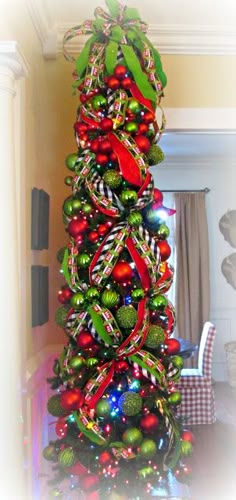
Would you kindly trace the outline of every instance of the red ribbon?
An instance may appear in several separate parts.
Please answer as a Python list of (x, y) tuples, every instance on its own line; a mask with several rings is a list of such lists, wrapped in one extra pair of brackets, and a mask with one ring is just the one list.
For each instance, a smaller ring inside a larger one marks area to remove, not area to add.
[(139, 167), (137, 163), (130, 152), (122, 143), (112, 131), (108, 135), (109, 140), (112, 146), (113, 151), (117, 154), (119, 164), (122, 175), (126, 181), (138, 187), (142, 186), (142, 180), (141, 173)]
[(126, 240), (126, 245), (133, 260), (134, 261), (139, 274), (142, 285), (145, 291), (149, 290), (150, 289), (152, 285), (150, 276), (148, 268), (144, 260), (140, 255), (137, 250), (130, 236)]
[(150, 111), (153, 113), (154, 113), (152, 102), (148, 99), (143, 96), (141, 92), (137, 86), (135, 82), (132, 82), (130, 89), (130, 91), (133, 96), (136, 100)]

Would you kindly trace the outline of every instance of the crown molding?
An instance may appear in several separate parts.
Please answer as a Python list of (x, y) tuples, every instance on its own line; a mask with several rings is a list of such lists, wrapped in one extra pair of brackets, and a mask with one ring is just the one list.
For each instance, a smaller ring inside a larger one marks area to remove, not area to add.
[(19, 45), (16, 41), (8, 40), (10, 41), (0, 41), (0, 64), (6, 67), (13, 72), (14, 76), (16, 79), (27, 76), (29, 71), (29, 67), (24, 55)]
[[(148, 35), (150, 40), (158, 49), (161, 54), (204, 55), (236, 55), (236, 30), (234, 26), (230, 27), (199, 25), (161, 25), (149, 24)], [(63, 52), (63, 37), (65, 33), (72, 28), (73, 23), (67, 23), (53, 22), (49, 15), (44, 0), (39, 1), (33, 0), (27, 0), (27, 6), (36, 32), (42, 48), (42, 53), (46, 59), (54, 59), (59, 54)], [(72, 39), (67, 46), (72, 53), (78, 53), (84, 45), (88, 37), (86, 36), (82, 36)]]

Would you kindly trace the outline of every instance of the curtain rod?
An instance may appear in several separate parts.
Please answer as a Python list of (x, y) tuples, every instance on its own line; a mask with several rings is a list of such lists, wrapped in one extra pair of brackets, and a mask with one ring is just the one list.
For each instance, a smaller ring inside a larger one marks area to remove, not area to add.
[(180, 189), (175, 190), (171, 189), (166, 190), (161, 189), (162, 192), (166, 192), (169, 193), (174, 192), (178, 193), (187, 192), (191, 193), (200, 192), (209, 193), (210, 191), (210, 189), (206, 187), (206, 188), (198, 190), (178, 190)]

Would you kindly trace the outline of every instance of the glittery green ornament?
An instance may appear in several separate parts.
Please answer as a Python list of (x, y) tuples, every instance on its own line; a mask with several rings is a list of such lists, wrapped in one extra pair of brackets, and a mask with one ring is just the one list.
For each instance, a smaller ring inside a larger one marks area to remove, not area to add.
[(138, 473), (139, 479), (145, 481), (149, 478), (155, 474), (155, 472), (153, 468), (151, 467), (144, 467), (144, 468), (139, 470)]
[(54, 395), (50, 397), (47, 403), (47, 409), (50, 414), (56, 417), (61, 417), (66, 415), (66, 411), (61, 407), (60, 400), (60, 395)]
[(102, 95), (101, 94), (94, 96), (92, 99), (92, 106), (95, 111), (99, 111), (102, 107), (103, 109), (107, 104), (107, 99)]
[(51, 461), (52, 461), (56, 458), (57, 454), (56, 455), (55, 447), (52, 445), (47, 445), (43, 450), (43, 456), (46, 460)]
[(109, 416), (112, 408), (110, 402), (108, 401), (109, 400), (104, 398), (100, 400), (99, 400), (95, 408), (95, 412), (98, 417), (105, 418)]
[(63, 247), (59, 249), (56, 255), (57, 260), (61, 265), (62, 263), (64, 258), (64, 254), (67, 247)]
[(106, 307), (111, 308), (117, 305), (119, 301), (119, 295), (115, 290), (109, 289), (107, 289), (102, 292), (101, 299), (102, 304)]
[(174, 405), (172, 406), (177, 406), (181, 403), (182, 399), (181, 393), (178, 391), (176, 391), (172, 393), (168, 396), (168, 400), (169, 404)]
[(132, 416), (136, 415), (140, 413), (142, 408), (142, 398), (138, 393), (130, 392), (124, 392), (118, 401), (118, 405), (120, 409), (124, 414), (128, 416)]
[(150, 166), (156, 165), (160, 163), (165, 159), (164, 154), (160, 147), (158, 145), (154, 144), (152, 144), (149, 150), (147, 157), (148, 157), (148, 161)]
[(167, 298), (163, 295), (155, 295), (149, 299), (149, 305), (150, 309), (156, 311), (154, 310), (164, 311), (165, 307), (167, 306), (168, 302)]
[(163, 223), (158, 227), (157, 233), (156, 234), (158, 235), (159, 239), (163, 240), (167, 239), (170, 233), (170, 231), (167, 225)]
[(93, 208), (91, 204), (89, 203), (84, 203), (81, 208), (81, 209), (84, 214), (90, 214), (92, 212)]
[(134, 190), (124, 189), (119, 196), (119, 198), (121, 202), (124, 206), (131, 206), (133, 205), (137, 202), (138, 198), (137, 192)]
[(89, 267), (91, 261), (91, 257), (86, 253), (82, 253), (77, 256), (77, 262), (78, 266), (82, 268), (86, 268)]
[(78, 153), (71, 153), (66, 157), (65, 162), (66, 165), (69, 170), (74, 171), (75, 169), (76, 163), (78, 160)]
[(177, 355), (171, 357), (171, 360), (174, 366), (178, 368), (180, 371), (183, 368), (184, 364), (183, 358), (181, 356)]
[(139, 288), (135, 289), (131, 292), (131, 297), (134, 302), (138, 302), (143, 298), (145, 294), (143, 289)]
[(69, 217), (73, 215), (73, 202), (72, 198), (67, 198), (64, 202), (63, 206), (63, 210), (66, 216), (67, 215)]
[(82, 356), (78, 355), (72, 358), (69, 363), (70, 368), (71, 368), (76, 371), (78, 371), (82, 369), (85, 364), (85, 360)]
[(131, 305), (126, 306), (124, 305), (119, 308), (116, 314), (116, 318), (118, 323), (120, 327), (125, 328), (132, 328), (136, 325), (138, 315), (136, 309)]
[(123, 433), (122, 438), (123, 442), (128, 445), (131, 446), (135, 447), (140, 445), (143, 439), (143, 436), (141, 432), (138, 428), (134, 427), (130, 427), (132, 428), (129, 428)]
[(69, 310), (69, 307), (63, 306), (62, 306), (56, 310), (55, 315), (55, 321), (58, 326), (64, 328)]
[(112, 189), (116, 189), (117, 188), (121, 185), (122, 181), (122, 177), (119, 172), (118, 172), (114, 170), (109, 170), (104, 173), (103, 178), (104, 182)]
[(94, 287), (90, 287), (85, 293), (85, 298), (90, 302), (98, 301), (100, 297), (100, 293), (98, 289)]
[(144, 439), (140, 446), (140, 448), (139, 452), (142, 457), (146, 459), (152, 458), (157, 452), (157, 446), (154, 440), (148, 439)]
[(130, 226), (137, 227), (142, 224), (143, 220), (143, 218), (140, 212), (136, 211), (132, 211), (128, 216), (128, 222)]
[(148, 333), (145, 342), (145, 346), (151, 349), (153, 349), (157, 348), (159, 344), (163, 343), (165, 337), (165, 333), (163, 329), (159, 326), (155, 325), (153, 325), (149, 328)]
[(83, 293), (81, 292), (77, 292), (72, 296), (70, 301), (71, 305), (73, 308), (78, 310), (82, 308), (84, 304), (85, 298)]
[(65, 468), (71, 467), (74, 463), (76, 459), (76, 456), (74, 450), (71, 448), (66, 448), (62, 450), (61, 450), (58, 455), (58, 461), (59, 465)]
[(86, 366), (90, 368), (96, 366), (98, 364), (99, 360), (97, 358), (93, 357), (89, 358), (86, 361)]

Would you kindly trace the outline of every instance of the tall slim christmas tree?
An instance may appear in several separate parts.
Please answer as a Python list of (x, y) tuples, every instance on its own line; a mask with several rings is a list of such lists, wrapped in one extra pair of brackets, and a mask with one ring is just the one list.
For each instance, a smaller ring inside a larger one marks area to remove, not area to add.
[[(80, 98), (74, 129), (77, 151), (68, 155), (65, 162), (72, 175), (66, 176), (65, 183), (73, 190), (63, 204), (63, 217), (68, 235), (68, 246), (57, 253), (65, 280), (58, 297), (62, 305), (56, 313), (56, 321), (66, 332), (67, 342), (59, 359), (54, 360), (54, 377), (48, 380), (56, 393), (48, 400), (48, 412), (57, 418), (56, 431), (58, 438), (44, 449), (44, 457), (52, 461), (55, 474), (51, 497), (71, 498), (65, 492), (66, 486), (77, 491), (77, 498), (114, 498), (114, 491), (129, 498), (147, 498), (157, 483), (172, 469), (180, 479), (189, 472), (181, 460), (192, 451), (191, 433), (183, 433), (176, 417), (176, 407), (181, 401), (181, 394), (174, 389), (183, 364), (177, 340), (170, 338), (175, 326), (175, 315), (173, 307), (166, 295), (173, 281), (173, 269), (167, 262), (171, 251), (167, 241), (169, 229), (162, 217), (163, 209), (168, 216), (174, 212), (162, 206), (163, 200), (161, 190), (155, 189), (149, 167), (163, 161), (163, 153), (157, 144), (164, 127), (164, 117), (160, 104), (166, 80), (159, 55), (146, 36), (147, 25), (142, 22), (136, 9), (122, 6), (117, 0), (106, 0), (109, 14), (98, 7), (95, 11), (95, 20), (76, 27), (65, 35), (65, 43), (76, 35), (92, 34), (75, 63), (74, 79)], [(156, 120), (157, 110), (161, 118), (161, 125)], [(67, 59), (72, 59), (66, 51)]]

